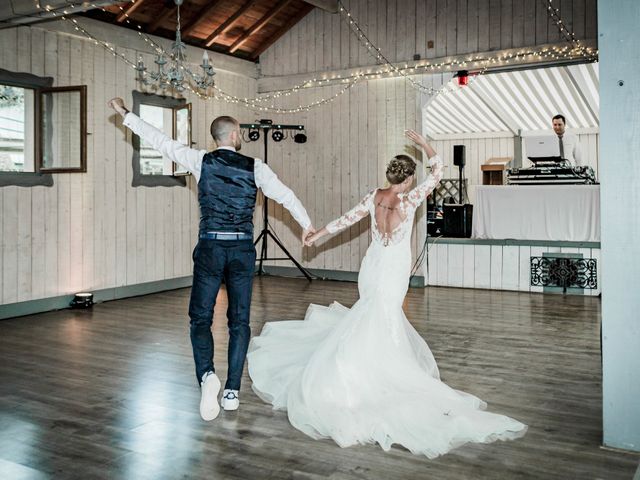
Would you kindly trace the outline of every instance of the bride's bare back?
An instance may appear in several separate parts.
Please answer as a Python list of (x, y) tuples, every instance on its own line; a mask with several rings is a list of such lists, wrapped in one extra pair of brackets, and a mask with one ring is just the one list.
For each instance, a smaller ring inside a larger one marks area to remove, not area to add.
[(396, 155), (388, 165), (385, 174), (391, 186), (387, 188), (374, 190), (368, 193), (362, 200), (350, 210), (326, 225), (323, 229), (305, 238), (305, 245), (310, 246), (322, 236), (335, 233), (352, 225), (368, 215), (372, 216), (372, 241), (385, 246), (398, 245), (404, 238), (409, 238), (416, 210), (436, 186), (442, 177), (443, 171), (443, 162), (423, 137), (413, 130), (406, 130), (406, 136), (422, 147), (429, 160), (431, 172), (426, 179), (413, 189), (408, 189), (415, 175), (415, 161), (406, 155)]
[(391, 237), (396, 229), (405, 221), (407, 217), (402, 204), (403, 200), (401, 196), (396, 192), (390, 189), (380, 189), (376, 191), (374, 198), (375, 212), (375, 221), (377, 229), (381, 235), (385, 240)]

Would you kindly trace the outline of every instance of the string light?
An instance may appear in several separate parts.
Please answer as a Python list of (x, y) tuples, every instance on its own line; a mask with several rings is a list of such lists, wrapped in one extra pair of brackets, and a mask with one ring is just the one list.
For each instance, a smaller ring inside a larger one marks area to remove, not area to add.
[[(243, 99), (226, 93), (214, 86), (213, 90), (217, 91), (225, 100), (234, 103), (243, 103), (247, 105), (263, 111), (268, 110), (277, 113), (288, 113), (283, 109), (266, 109), (259, 104), (274, 98), (278, 98), (291, 95), (301, 89), (305, 87), (308, 82), (307, 81), (286, 91), (280, 91), (273, 94), (251, 99), (245, 98)], [(149, 44), (157, 54), (163, 54), (172, 59), (174, 55), (166, 52), (164, 48), (156, 42), (142, 30), (142, 25), (136, 24), (138, 35), (144, 39), (145, 43)], [(193, 88), (186, 88), (190, 91), (195, 94), (200, 98), (207, 100), (214, 98), (214, 96), (203, 94), (194, 90)], [(124, 15), (128, 23), (131, 24), (131, 18), (121, 5), (119, 8)], [(93, 38), (95, 38), (83, 29), (82, 33)], [(296, 113), (300, 110), (296, 109), (289, 113)], [(190, 69), (186, 69), (187, 73), (191, 74)], [(97, 8), (95, 4), (92, 4), (93, 8)], [(102, 11), (107, 11), (103, 7)], [(303, 105), (298, 108), (304, 108)], [(126, 62), (131, 65), (131, 62)], [(130, 1), (135, 2), (135, 0)]]
[[(357, 37), (360, 42), (367, 50), (370, 55), (375, 59), (377, 63), (383, 63), (387, 68), (387, 72), (392, 71), (401, 76), (414, 88), (432, 95), (442, 93), (444, 89), (437, 89), (425, 86), (411, 78), (405, 71), (408, 70), (408, 65), (405, 64), (404, 68), (397, 67), (383, 54), (381, 49), (375, 46), (373, 42), (368, 37), (344, 5), (341, 0), (338, 0), (339, 12), (347, 23), (351, 30)], [(453, 60), (451, 66), (457, 65), (457, 60)]]
[(565, 23), (560, 16), (560, 9), (553, 7), (553, 0), (542, 0), (543, 4), (547, 7), (547, 11), (548, 15), (555, 24), (567, 42), (571, 44), (573, 48), (578, 50), (583, 57), (590, 62), (594, 62), (598, 60), (598, 50), (593, 51), (592, 49), (584, 47), (574, 33), (567, 28)]
[[(308, 111), (312, 108), (330, 103), (353, 87), (363, 76), (359, 74), (351, 77), (347, 80), (347, 85), (336, 93), (330, 96), (310, 103), (305, 105), (300, 105), (294, 108), (284, 108), (273, 105), (269, 106), (261, 105), (267, 100), (284, 96), (289, 92), (285, 91), (279, 91), (272, 95), (263, 97), (253, 98), (241, 98), (225, 92), (215, 85), (211, 88), (215, 91), (216, 95), (209, 95), (201, 93), (190, 86), (186, 87), (187, 90), (204, 100), (210, 100), (216, 98), (220, 98), (228, 103), (239, 104), (258, 111), (286, 114), (298, 113), (304, 111)], [(63, 20), (72, 22), (76, 31), (78, 31), (88, 38), (92, 40), (96, 45), (100, 45), (115, 57), (119, 58), (132, 68), (137, 70), (137, 65), (133, 62), (127, 59), (125, 55), (116, 51), (114, 47), (107, 42), (99, 39), (93, 35), (80, 25), (75, 18), (70, 19), (65, 16), (60, 16)], [(139, 35), (153, 48), (155, 52), (171, 57), (172, 55), (145, 33), (142, 30), (141, 25), (137, 25)], [(304, 83), (289, 90), (291, 94), (303, 88), (308, 88), (309, 82)], [(188, 68), (184, 70), (189, 74), (191, 74)]]
[[(362, 74), (353, 78), (346, 86), (332, 96), (318, 100), (306, 105), (300, 105), (295, 108), (284, 108), (273, 106), (267, 106), (259, 104), (252, 99), (238, 97), (225, 92), (215, 85), (213, 89), (218, 95), (206, 95), (196, 90), (190, 85), (185, 88), (203, 100), (210, 100), (215, 98), (219, 98), (229, 103), (240, 104), (252, 109), (260, 111), (284, 114), (298, 113), (304, 111), (308, 111), (312, 108), (330, 103), (350, 89), (362, 78)], [(137, 65), (126, 57), (123, 53), (118, 53), (112, 45), (105, 41), (99, 39), (86, 30), (74, 17), (70, 19), (63, 15), (61, 19), (72, 22), (76, 31), (78, 31), (98, 45), (104, 48), (115, 57), (120, 59), (132, 68), (136, 70)], [(160, 45), (145, 35), (145, 41), (149, 42), (156, 49), (163, 52), (168, 55)], [(185, 72), (190, 72), (186, 68)]]
[[(470, 65), (478, 71), (470, 73), (470, 84), (488, 69), (490, 65), (507, 64), (514, 61), (532, 59), (538, 62), (548, 59), (573, 59), (579, 56), (597, 58), (597, 50), (594, 56), (592, 49), (583, 47), (579, 41), (571, 42), (573, 48), (564, 47), (560, 49), (556, 46), (539, 50), (525, 50), (500, 54), (492, 57), (475, 55), (436, 63), (432, 63), (426, 60), (412, 65), (397, 66), (391, 63), (369, 39), (340, 1), (340, 14), (348, 20), (350, 27), (360, 41), (375, 58), (384, 63), (378, 68), (365, 67), (365, 69), (345, 75), (334, 75), (321, 78), (313, 78), (289, 88), (277, 90), (254, 98), (241, 98), (225, 92), (216, 86), (213, 87), (214, 95), (203, 94), (190, 87), (186, 89), (205, 101), (218, 98), (228, 103), (239, 104), (258, 111), (286, 114), (297, 113), (330, 103), (348, 91), (363, 79), (380, 79), (400, 75), (413, 87), (423, 92), (435, 95), (457, 91), (458, 87), (448, 84), (439, 89), (425, 86), (410, 77), (416, 75), (461, 69), (468, 70)], [(282, 108), (275, 105), (265, 105), (267, 102), (292, 95), (304, 89), (326, 86), (334, 82), (343, 83), (344, 87), (332, 95), (310, 103), (292, 108)], [(136, 64), (126, 58), (124, 54), (118, 53), (112, 45), (93, 36), (73, 18), (67, 19), (68, 10), (59, 18), (74, 23), (74, 28), (96, 44), (102, 46), (115, 57), (119, 58), (132, 68), (136, 69)], [(136, 24), (138, 34), (157, 53), (163, 53), (170, 57), (164, 48), (143, 32), (141, 24)], [(131, 19), (123, 7), (118, 6), (129, 24)], [(56, 13), (48, 5), (44, 8), (56, 17)], [(575, 35), (564, 28), (571, 39), (575, 39)], [(557, 9), (549, 10), (549, 15), (558, 14)], [(559, 15), (557, 24), (564, 25)], [(36, 0), (36, 6), (41, 9), (40, 2)], [(95, 8), (99, 8), (94, 3), (90, 5)], [(551, 4), (551, 0), (542, 0)], [(81, 2), (85, 7), (87, 2)]]
[[(65, 2), (63, 5), (53, 6), (49, 4), (42, 5), (42, 0), (34, 0), (34, 5), (37, 11), (36, 13), (29, 13), (12, 18), (30, 17), (47, 18), (52, 16), (57, 18), (61, 15), (66, 15), (75, 13), (77, 6), (79, 11), (81, 6), (81, 8), (87, 9), (90, 5), (89, 1), (85, 0), (72, 2)], [(123, 0), (123, 2), (135, 3), (136, 0)], [(90, 4), (94, 8), (100, 8), (105, 11), (103, 7), (98, 7), (94, 4)], [(106, 3), (104, 0), (101, 3)]]
[(390, 76), (394, 73), (404, 78), (412, 88), (428, 94), (432, 96), (454, 92), (458, 88), (445, 88), (437, 89), (425, 86), (410, 77), (420, 71), (424, 73), (434, 73), (442, 71), (459, 70), (467, 70), (468, 62), (481, 69), (473, 74), (472, 80), (485, 73), (490, 65), (503, 64), (510, 64), (516, 61), (529, 58), (533, 55), (539, 61), (546, 59), (556, 60), (561, 59), (574, 59), (581, 56), (586, 57), (592, 62), (595, 58), (590, 48), (584, 48), (572, 33), (574, 40), (573, 49), (554, 47), (540, 51), (523, 51), (515, 53), (505, 53), (490, 57), (474, 57), (466, 59), (455, 59), (450, 61), (433, 64), (425, 61), (410, 67), (406, 64), (402, 67), (395, 66), (369, 38), (342, 2), (338, 0), (339, 11), (345, 21), (360, 42), (377, 62), (383, 64), (382, 71), (373, 74), (373, 78), (380, 78), (384, 75)]
[[(347, 76), (334, 76), (321, 79), (314, 78), (286, 90), (279, 90), (269, 96), (254, 98), (241, 98), (225, 92), (215, 85), (212, 89), (218, 94), (213, 96), (206, 95), (189, 88), (187, 89), (205, 101), (217, 97), (229, 103), (240, 104), (258, 111), (286, 114), (290, 114), (308, 111), (312, 108), (330, 103), (340, 96), (348, 91), (360, 81), (367, 78), (382, 78), (385, 73), (389, 76), (393, 75), (392, 69), (387, 68), (379, 71), (360, 71)], [(550, 57), (560, 51), (554, 47), (552, 49), (535, 52), (527, 51), (506, 54), (491, 58), (485, 57), (470, 57), (465, 60), (457, 60), (432, 64), (428, 62), (421, 65), (403, 67), (403, 70), (410, 70), (414, 72), (418, 69), (431, 72), (438, 71), (443, 71), (454, 66), (465, 66), (472, 61), (477, 66), (481, 64), (484, 65), (480, 73), (484, 73), (488, 63), (496, 63), (501, 62), (508, 58), (521, 58), (532, 55), (542, 58)], [(267, 100), (279, 98), (303, 89), (324, 85), (337, 80), (347, 84), (336, 93), (330, 96), (305, 105), (300, 105), (294, 108), (284, 108), (273, 105), (266, 106), (262, 104)], [(117, 54), (114, 48), (106, 42), (98, 40), (78, 24), (76, 20), (72, 19), (78, 30), (86, 36), (104, 47), (115, 56), (121, 58), (130, 66), (135, 69), (136, 65), (130, 61), (122, 54)], [(138, 24), (138, 34), (157, 52), (170, 56), (163, 47), (142, 31)], [(459, 89), (448, 84), (438, 90), (429, 88), (432, 94), (455, 91)], [(476, 79), (478, 74), (472, 74), (469, 84)]]

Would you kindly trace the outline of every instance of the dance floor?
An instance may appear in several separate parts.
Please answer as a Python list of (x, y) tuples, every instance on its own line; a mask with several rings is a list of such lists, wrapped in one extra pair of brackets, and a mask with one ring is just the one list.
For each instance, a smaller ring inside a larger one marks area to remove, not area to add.
[[(188, 331), (188, 289), (99, 304), (89, 311), (62, 311), (0, 321), (0, 479), (179, 479), (412, 479), (632, 479), (640, 456), (601, 449), (601, 375), (599, 342), (600, 298), (440, 288), (411, 289), (404, 304), (407, 316), (434, 352), (444, 381), (455, 388), (470, 392), (487, 401), (491, 411), (507, 414), (529, 425), (527, 436), (517, 441), (465, 446), (433, 461), (395, 446), (388, 454), (373, 444), (342, 449), (329, 440), (312, 440), (290, 426), (285, 413), (274, 411), (253, 394), (245, 373), (239, 412), (224, 412), (213, 422), (203, 422), (198, 415), (199, 390), (195, 382)], [(255, 279), (251, 327), (256, 335), (266, 321), (303, 318), (308, 303), (327, 304), (335, 300), (349, 306), (358, 298), (356, 284), (266, 277)], [(224, 381), (226, 373), (226, 292), (220, 292), (214, 326), (216, 370)]]

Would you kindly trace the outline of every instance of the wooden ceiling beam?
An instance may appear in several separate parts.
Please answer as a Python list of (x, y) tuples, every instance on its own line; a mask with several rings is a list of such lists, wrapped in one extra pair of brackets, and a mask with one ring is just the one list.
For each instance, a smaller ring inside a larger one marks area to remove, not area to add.
[(293, 0), (280, 0), (277, 4), (253, 25), (239, 38), (230, 46), (229, 53), (233, 53), (237, 50), (253, 35), (258, 32), (279, 13)]
[(333, 14), (334, 13), (338, 13), (339, 9), (339, 5), (337, 0), (303, 0), (307, 3), (314, 6)]
[(126, 18), (132, 14), (140, 7), (141, 7), (145, 0), (138, 0), (134, 3), (131, 3), (120, 13), (116, 19), (117, 24), (118, 23), (122, 23)]
[(303, 18), (314, 9), (314, 6), (306, 2), (301, 9), (301, 10), (288, 21), (270, 37), (261, 44), (251, 53), (250, 60), (254, 61), (268, 48), (272, 45), (282, 36)]
[(204, 42), (207, 47), (210, 47), (216, 40), (218, 38), (228, 30), (238, 19), (241, 16), (253, 6), (258, 0), (248, 0), (230, 17), (212, 32), (207, 38)]
[(182, 34), (185, 38), (192, 34), (196, 27), (212, 13), (220, 4), (221, 0), (211, 0), (209, 3), (194, 13), (189, 21), (182, 30)]
[(162, 24), (172, 16), (177, 15), (177, 7), (172, 7), (172, 8), (164, 10), (164, 13), (157, 17), (156, 20), (147, 25), (146, 29), (147, 33), (152, 33), (156, 31)]

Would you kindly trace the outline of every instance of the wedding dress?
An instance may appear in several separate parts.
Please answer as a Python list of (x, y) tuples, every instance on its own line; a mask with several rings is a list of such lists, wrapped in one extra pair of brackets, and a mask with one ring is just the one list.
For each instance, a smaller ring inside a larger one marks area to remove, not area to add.
[(358, 278), (359, 300), (349, 309), (335, 302), (327, 307), (311, 304), (303, 321), (274, 321), (266, 323), (260, 335), (251, 341), (248, 356), (249, 372), (256, 394), (277, 409), (286, 410), (292, 426), (314, 438), (331, 438), (341, 447), (376, 442), (385, 450), (398, 443), (414, 453), (434, 458), (468, 442), (486, 442), (516, 438), (524, 434), (527, 427), (514, 419), (485, 411), (486, 404), (477, 397), (451, 388), (441, 381), (435, 360), (428, 346), (406, 319), (401, 306), (408, 288), (411, 265), (410, 236), (416, 209), (436, 186), (442, 175), (442, 161), (436, 156), (431, 159), (432, 172), (427, 179), (408, 193), (400, 194), (399, 213), (400, 222), (390, 233), (378, 227), (375, 201), (377, 190), (372, 191), (353, 209), (327, 226), (330, 234), (345, 228), (371, 214), (372, 241), (362, 262)]

